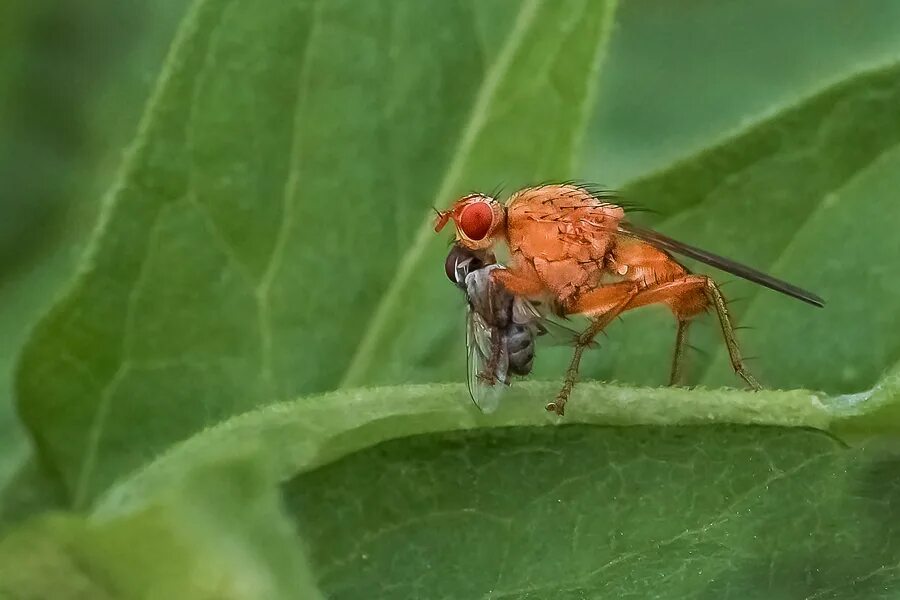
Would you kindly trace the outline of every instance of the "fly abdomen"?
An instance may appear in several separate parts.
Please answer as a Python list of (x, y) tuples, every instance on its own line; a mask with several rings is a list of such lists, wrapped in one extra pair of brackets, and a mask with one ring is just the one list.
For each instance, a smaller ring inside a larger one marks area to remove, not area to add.
[(506, 329), (505, 334), (507, 349), (509, 360), (509, 369), (513, 374), (522, 376), (527, 375), (531, 372), (533, 366), (534, 352), (534, 336), (532, 330), (525, 325), (513, 323)]

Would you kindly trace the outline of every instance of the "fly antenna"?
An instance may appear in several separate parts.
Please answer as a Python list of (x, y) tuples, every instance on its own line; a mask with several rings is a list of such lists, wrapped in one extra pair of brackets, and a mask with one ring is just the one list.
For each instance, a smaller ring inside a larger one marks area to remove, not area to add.
[(434, 207), (432, 207), (436, 215), (434, 226), (434, 231), (439, 232), (443, 229), (449, 219), (451, 215), (451, 211), (440, 211)]

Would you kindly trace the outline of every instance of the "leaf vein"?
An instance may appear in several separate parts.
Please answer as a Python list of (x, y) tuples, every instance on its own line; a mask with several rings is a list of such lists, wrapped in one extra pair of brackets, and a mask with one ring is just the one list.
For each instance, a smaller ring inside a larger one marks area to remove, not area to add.
[(306, 103), (313, 41), (318, 31), (321, 19), (321, 1), (315, 1), (312, 7), (310, 27), (298, 80), (298, 93), (292, 119), (292, 140), (288, 162), (289, 170), (282, 196), (282, 210), (281, 219), (272, 252), (260, 282), (256, 289), (258, 327), (260, 332), (261, 350), (261, 374), (264, 385), (274, 399), (281, 397), (282, 393), (275, 377), (273, 363), (273, 334), (271, 306), (271, 297), (272, 287), (283, 261), (293, 222), (296, 199), (296, 192), (300, 185), (298, 164), (300, 159), (302, 138), (300, 134), (303, 124), (300, 114)]
[(73, 501), (74, 506), (80, 507), (87, 498), (88, 485), (94, 469), (106, 419), (110, 410), (113, 393), (127, 372), (126, 364), (131, 351), (136, 303), (146, 281), (152, 248), (158, 241), (162, 213), (165, 207), (161, 207), (156, 213), (151, 224), (146, 247), (134, 284), (129, 293), (126, 308), (118, 367), (103, 389), (97, 408), (93, 415), (84, 456), (76, 483)]
[[(514, 25), (497, 57), (485, 73), (457, 147), (434, 197), (433, 204), (437, 205), (444, 201), (456, 185), (462, 173), (465, 160), (487, 121), (490, 106), (504, 76), (511, 65), (516, 52), (526, 38), (526, 33), (537, 15), (538, 9), (543, 0), (526, 0), (521, 6)], [(363, 382), (377, 344), (384, 335), (390, 316), (401, 299), (401, 291), (409, 282), (420, 257), (432, 238), (430, 212), (424, 218), (410, 246), (400, 259), (396, 270), (360, 339), (359, 343), (338, 386), (340, 388), (358, 385)]]

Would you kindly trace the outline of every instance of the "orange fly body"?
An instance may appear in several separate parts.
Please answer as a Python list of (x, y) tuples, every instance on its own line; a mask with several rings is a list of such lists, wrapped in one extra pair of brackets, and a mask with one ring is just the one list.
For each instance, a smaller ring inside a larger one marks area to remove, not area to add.
[(692, 273), (673, 258), (673, 253), (692, 258), (816, 306), (825, 305), (819, 296), (746, 266), (628, 222), (625, 210), (610, 192), (595, 192), (579, 185), (557, 184), (522, 189), (511, 196), (504, 205), (489, 195), (471, 194), (458, 199), (449, 210), (438, 212), (434, 230), (439, 231), (451, 220), (455, 223), (457, 244), (474, 251), (488, 250), (498, 243), (507, 244), (511, 264), (490, 274), (512, 294), (534, 301), (548, 302), (562, 315), (585, 315), (591, 324), (580, 336), (563, 385), (555, 401), (548, 404), (546, 409), (562, 415), (576, 378), (583, 351), (608, 324), (623, 312), (652, 304), (665, 304), (678, 322), (670, 383), (679, 382), (688, 326), (696, 316), (715, 309), (734, 370), (753, 389), (761, 388), (744, 364), (725, 301), (715, 281), (704, 275)]

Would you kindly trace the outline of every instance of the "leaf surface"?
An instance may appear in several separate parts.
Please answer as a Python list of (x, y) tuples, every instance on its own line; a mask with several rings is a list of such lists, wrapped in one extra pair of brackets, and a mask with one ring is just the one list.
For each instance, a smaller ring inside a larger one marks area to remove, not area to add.
[[(0, 210), (0, 376), (0, 485), (6, 482), (28, 453), (28, 440), (13, 407), (13, 378), (15, 363), (33, 325), (56, 300), (61, 286), (70, 280), (95, 219), (100, 196), (139, 118), (144, 96), (153, 83), (145, 75), (158, 69), (183, 6), (175, 0), (144, 2), (126, 6), (113, 0), (98, 1), (89, 7), (51, 5), (20, 0), (9, 0), (0, 7), (0, 132), (0, 178), (5, 184)], [(70, 35), (52, 34), (67, 27)]]
[[(202, 0), (187, 16), (147, 112), (133, 152), (107, 206), (90, 258), (73, 288), (36, 330), (22, 361), (18, 384), (21, 411), (45, 459), (58, 471), (74, 504), (81, 507), (113, 481), (191, 433), (254, 407), (335, 386), (370, 359), (364, 337), (390, 303), (389, 281), (423, 249), (440, 254), (426, 233), (429, 207), (487, 180), (566, 176), (583, 128), (613, 3), (577, 0), (480, 3), (315, 2), (279, 0), (262, 11), (249, 0)], [(536, 35), (551, 27), (557, 36)], [(441, 279), (439, 268), (427, 285)]]
[[(352, 598), (378, 591), (393, 597), (524, 598), (690, 596), (704, 598), (895, 596), (898, 592), (897, 447), (871, 434), (899, 432), (896, 288), (889, 270), (900, 258), (896, 241), (900, 65), (856, 74), (625, 187), (626, 197), (663, 213), (642, 218), (667, 234), (770, 270), (827, 296), (828, 308), (819, 312), (745, 285), (752, 304), (734, 314), (762, 328), (741, 338), (763, 357), (762, 380), (791, 391), (639, 388), (581, 382), (563, 421), (542, 410), (557, 382), (516, 383), (495, 415), (479, 414), (460, 383), (353, 388), (358, 385), (456, 380), (462, 377), (462, 300), (440, 271), (446, 248), (430, 230), (429, 208), (471, 189), (513, 188), (573, 174), (615, 6), (613, 0), (424, 2), (276, 0), (263, 9), (248, 0), (200, 0), (188, 14), (76, 283), (35, 332), (19, 371), (20, 407), (42, 458), (14, 479), (3, 506), (17, 516), (40, 504), (14, 493), (47, 486), (42, 495), (91, 512), (34, 522), (0, 543), (0, 591), (31, 596), (310, 598), (317, 583), (328, 597)], [(586, 362), (585, 374), (637, 383), (663, 380), (673, 331), (667, 315), (648, 311), (615, 328)], [(720, 354), (692, 371), (694, 381), (733, 382)], [(538, 374), (557, 380), (569, 349), (541, 352)], [(697, 328), (694, 338), (706, 347), (719, 343), (714, 330)], [(605, 181), (604, 173), (581, 170), (586, 179)], [(292, 524), (279, 506), (279, 482)], [(866, 442), (849, 449), (839, 439)]]
[(730, 599), (891, 597), (899, 592), (900, 547), (894, 518), (900, 495), (897, 454), (851, 452), (823, 434), (813, 431), (721, 426), (598, 428), (594, 427), (527, 428), (425, 436), (382, 444), (290, 482), (286, 491), (311, 551), (321, 587), (333, 599), (357, 598), (386, 582), (392, 598), (416, 598), (436, 589), (443, 598), (723, 598)]
[(873, 66), (896, 60), (900, 52), (900, 6), (892, 0), (871, 0), (864, 8), (848, 10), (844, 0), (794, 0), (790, 2), (723, 3), (716, 0), (698, 0), (682, 6), (675, 21), (666, 3), (658, 0), (633, 0), (623, 4), (617, 12), (617, 28), (609, 46), (607, 66), (602, 72), (602, 94), (587, 134), (583, 160), (589, 175), (616, 187), (702, 150), (765, 115), (796, 103), (831, 82), (850, 78), (866, 65)]
[(280, 479), (320, 588), (330, 598), (352, 598), (376, 588), (399, 598), (421, 596), (436, 589), (446, 598), (642, 597), (665, 590), (666, 597), (845, 597), (849, 594), (896, 593), (900, 553), (891, 515), (899, 500), (897, 446), (884, 443), (848, 448), (823, 431), (844, 432), (898, 403), (896, 380), (865, 396), (829, 398), (802, 391), (768, 392), (638, 389), (588, 383), (579, 388), (564, 422), (540, 410), (553, 384), (533, 383), (516, 386), (496, 414), (484, 416), (466, 399), (464, 385), (434, 385), (342, 391), (259, 409), (197, 435), (110, 490), (98, 504), (96, 518), (109, 519), (138, 510), (154, 490), (164, 489), (236, 447), (254, 446)]
[(0, 543), (0, 596), (14, 598), (144, 598), (266, 600), (321, 598), (310, 576), (304, 553), (281, 509), (280, 498), (265, 463), (256, 462), (263, 456), (240, 455), (233, 446), (231, 456), (225, 451), (215, 463), (196, 465), (190, 476), (147, 498), (139, 510), (110, 519), (93, 519), (67, 514), (44, 516), (16, 530)]
[[(900, 317), (900, 287), (883, 275), (900, 261), (900, 249), (891, 233), (900, 223), (900, 214), (892, 190), (900, 129), (894, 106), (900, 98), (900, 66), (894, 64), (850, 77), (790, 109), (783, 110), (750, 129), (664, 171), (627, 185), (623, 193), (665, 214), (652, 225), (671, 236), (749, 264), (814, 291), (826, 299), (826, 307), (819, 311), (754, 285), (711, 271), (718, 280), (726, 281), (725, 296), (738, 301), (730, 308), (738, 324), (751, 328), (738, 334), (748, 354), (759, 358), (750, 363), (764, 385), (777, 388), (805, 387), (833, 392), (856, 392), (872, 386), (900, 357), (894, 327)], [(610, 340), (593, 375), (607, 373), (624, 382), (659, 383), (665, 382), (675, 329), (667, 315), (635, 312), (609, 330)], [(738, 384), (727, 362), (718, 328), (710, 319), (692, 332), (694, 343), (719, 357), (693, 355), (691, 381), (709, 385)]]

